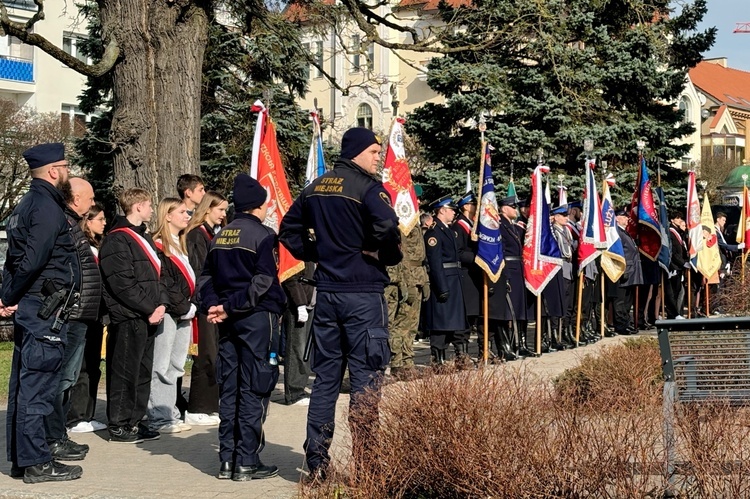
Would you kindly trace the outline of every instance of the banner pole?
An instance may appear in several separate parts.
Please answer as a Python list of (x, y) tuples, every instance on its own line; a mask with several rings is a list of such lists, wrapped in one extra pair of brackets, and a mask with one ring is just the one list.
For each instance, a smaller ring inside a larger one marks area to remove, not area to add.
[(541, 356), (541, 330), (542, 326), (541, 319), (541, 309), (542, 305), (541, 298), (541, 292), (537, 295), (536, 312), (536, 339), (535, 343), (537, 356)]
[(639, 303), (640, 305), (639, 296), (639, 291), (640, 285), (635, 286), (635, 296), (634, 313), (634, 326), (637, 332), (638, 328), (639, 324), (638, 325), (639, 319)]
[(666, 319), (665, 304), (665, 284), (664, 273), (667, 272), (662, 269), (661, 278), (661, 291), (660, 289), (661, 297), (661, 315), (662, 319)]
[(709, 281), (710, 280), (706, 279), (705, 290), (705, 300), (706, 308), (705, 306), (706, 313), (706, 317), (710, 317), (709, 300), (710, 295), (709, 286)]
[[(485, 271), (484, 275), (483, 298), (484, 298), (483, 305), (483, 362), (485, 366), (487, 366), (489, 357), (488, 334), (489, 321), (488, 316), (488, 277)], [(498, 345), (498, 353), (500, 349)]]
[(580, 338), (580, 333), (582, 316), (582, 299), (583, 281), (584, 277), (583, 272), (579, 273), (578, 291), (577, 308), (576, 331), (576, 338), (575, 336), (576, 346), (579, 342)]
[(691, 318), (692, 298), (691, 273), (690, 269), (686, 269), (687, 277), (687, 318), (689, 319)]
[(601, 279), (601, 288), (600, 292), (601, 296), (600, 315), (600, 333), (602, 340), (605, 336), (605, 330), (607, 319), (605, 315), (605, 278), (603, 270), (600, 277)]

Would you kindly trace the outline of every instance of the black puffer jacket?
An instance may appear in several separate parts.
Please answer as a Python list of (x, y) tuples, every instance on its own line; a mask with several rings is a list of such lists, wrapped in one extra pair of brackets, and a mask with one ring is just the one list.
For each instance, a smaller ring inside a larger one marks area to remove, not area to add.
[(117, 217), (110, 233), (104, 238), (100, 251), (100, 267), (103, 275), (105, 300), (110, 316), (111, 323), (118, 323), (138, 318), (146, 320), (158, 306), (170, 304), (167, 291), (161, 282), (152, 262), (136, 240), (130, 235), (124, 232), (112, 232), (119, 228), (129, 228), (146, 239), (150, 246), (156, 251), (150, 236), (146, 232), (145, 223), (137, 227), (133, 225), (124, 217)]
[(169, 297), (169, 302), (166, 306), (166, 312), (176, 320), (189, 312), (191, 304), (192, 294), (187, 279), (172, 259), (159, 248), (158, 253), (162, 263), (161, 282), (166, 289)]
[(100, 317), (100, 306), (102, 298), (102, 280), (98, 264), (90, 245), (88, 239), (79, 225), (81, 217), (69, 208), (65, 208), (65, 214), (73, 237), (76, 244), (76, 249), (81, 271), (81, 277), (78, 286), (80, 297), (78, 305), (71, 313), (70, 320), (79, 321), (97, 321)]

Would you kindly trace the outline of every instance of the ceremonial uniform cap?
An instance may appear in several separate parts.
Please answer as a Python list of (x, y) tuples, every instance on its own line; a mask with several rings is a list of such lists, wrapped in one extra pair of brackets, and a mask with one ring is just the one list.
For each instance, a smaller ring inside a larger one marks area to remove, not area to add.
[(517, 207), (519, 203), (518, 200), (517, 196), (509, 196), (504, 198), (500, 199), (499, 204), (500, 207), (504, 206)]
[(477, 204), (477, 200), (475, 195), (473, 191), (469, 191), (456, 203), (458, 208), (460, 208), (465, 205), (468, 204), (472, 204), (476, 205)]
[(64, 144), (60, 143), (45, 143), (30, 148), (23, 152), (23, 156), (32, 170), (38, 168), (54, 163), (60, 162), (65, 160)]
[(615, 211), (615, 215), (618, 216), (628, 216), (628, 212), (626, 208), (620, 208)]
[(564, 215), (568, 214), (568, 210), (569, 206), (568, 204), (562, 204), (552, 209), (551, 212), (552, 215)]
[(527, 207), (529, 206), (529, 202), (528, 198), (518, 199), (517, 206), (520, 207)]
[(568, 203), (568, 208), (570, 209), (577, 208), (581, 209), (582, 207), (582, 202), (580, 201), (573, 201)]
[(452, 197), (448, 196), (444, 196), (434, 201), (429, 206), (430, 211), (436, 211), (440, 208), (446, 206), (453, 209), (456, 209), (456, 206), (454, 205)]

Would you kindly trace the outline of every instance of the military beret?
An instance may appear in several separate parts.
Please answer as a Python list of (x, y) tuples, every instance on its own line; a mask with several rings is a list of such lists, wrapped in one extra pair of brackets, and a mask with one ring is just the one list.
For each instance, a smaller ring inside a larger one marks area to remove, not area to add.
[(431, 211), (436, 211), (440, 208), (445, 206), (453, 209), (457, 209), (453, 202), (453, 199), (449, 196), (444, 196), (434, 201), (428, 206)]
[(460, 198), (456, 204), (458, 208), (460, 208), (465, 205), (468, 204), (472, 204), (476, 205), (477, 204), (477, 200), (475, 195), (473, 191), (469, 191), (461, 198)]
[(30, 148), (23, 152), (23, 156), (32, 170), (38, 168), (54, 163), (64, 161), (65, 159), (65, 155), (64, 144), (60, 143), (45, 143)]
[(552, 215), (567, 215), (568, 213), (568, 204), (562, 204), (552, 209), (551, 212)]

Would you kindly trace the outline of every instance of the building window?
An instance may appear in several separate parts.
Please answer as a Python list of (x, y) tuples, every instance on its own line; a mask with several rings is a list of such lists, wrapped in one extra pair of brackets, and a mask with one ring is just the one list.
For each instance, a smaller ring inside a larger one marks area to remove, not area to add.
[(691, 123), (691, 112), (690, 101), (684, 95), (680, 100), (678, 106), (679, 110), (682, 114), (681, 119), (682, 123)]
[(63, 33), (63, 51), (72, 56), (87, 64), (90, 62), (87, 56), (82, 53), (79, 47), (80, 42), (82, 38), (78, 35), (71, 33)]
[(368, 71), (373, 71), (374, 69), (374, 43), (369, 43), (367, 47), (367, 67)]
[(85, 114), (76, 106), (63, 104), (61, 107), (61, 129), (64, 134), (71, 134), (77, 137), (81, 137), (85, 134), (90, 117)]
[(367, 104), (362, 103), (358, 108), (357, 115), (357, 126), (372, 129), (373, 125), (373, 119), (372, 108)]
[(12, 36), (8, 35), (7, 40), (8, 53), (7, 55), (13, 58), (26, 61), (33, 61), (33, 46), (24, 43), (20, 40)]
[(318, 41), (314, 43), (314, 52), (313, 56), (317, 66), (315, 69), (315, 77), (320, 79), (323, 75), (322, 69), (318, 69), (323, 67), (323, 41)]
[[(309, 80), (311, 75), (310, 70), (310, 64), (306, 62), (304, 70), (305, 80)], [(310, 54), (310, 44), (311, 43), (307, 42), (302, 44), (303, 45), (303, 49), (305, 54)]]
[(352, 35), (351, 39), (350, 50), (352, 57), (352, 72), (356, 72), (360, 71), (361, 67), (361, 50), (360, 35)]

